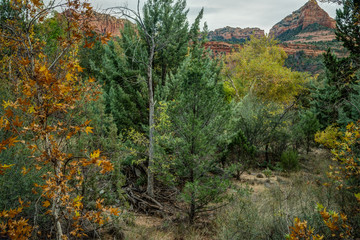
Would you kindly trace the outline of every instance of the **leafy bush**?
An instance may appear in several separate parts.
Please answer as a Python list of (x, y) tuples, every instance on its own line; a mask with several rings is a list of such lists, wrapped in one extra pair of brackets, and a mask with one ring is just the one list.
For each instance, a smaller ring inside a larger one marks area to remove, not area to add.
[(267, 168), (261, 172), (268, 178), (270, 178), (272, 176), (272, 172), (271, 169)]
[(292, 150), (288, 150), (284, 152), (283, 152), (280, 159), (280, 166), (283, 170), (288, 171), (294, 171), (299, 170), (299, 163), (298, 154), (296, 151)]
[(302, 140), (306, 148), (306, 152), (309, 153), (311, 147), (314, 141), (314, 136), (316, 133), (320, 128), (320, 124), (317, 118), (317, 116), (313, 111), (309, 110), (305, 111), (300, 113), (300, 120), (297, 125), (296, 127), (295, 136), (293, 137), (299, 138)]
[[(360, 137), (360, 120), (356, 123), (351, 123), (346, 128), (346, 132), (340, 132), (339, 129), (333, 126), (329, 126), (325, 131), (319, 132), (316, 136), (316, 141), (328, 148), (332, 148), (332, 159), (338, 164), (330, 165), (328, 175), (332, 181), (329, 184), (334, 186), (338, 189), (341, 196), (340, 198), (336, 199), (342, 208), (341, 211), (349, 217), (349, 221), (354, 229), (360, 229), (360, 214), (359, 210), (360, 196), (360, 170), (359, 161), (360, 151), (359, 147)], [(355, 237), (359, 237), (359, 233), (356, 233)]]

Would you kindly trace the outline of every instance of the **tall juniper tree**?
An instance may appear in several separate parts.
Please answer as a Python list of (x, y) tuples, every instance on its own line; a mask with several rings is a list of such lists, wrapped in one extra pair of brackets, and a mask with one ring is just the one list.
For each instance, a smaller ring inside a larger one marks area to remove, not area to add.
[(177, 140), (174, 147), (175, 163), (175, 170), (179, 180), (179, 185), (183, 186), (181, 197), (188, 206), (187, 212), (191, 224), (199, 212), (210, 210), (208, 204), (220, 200), (221, 193), (226, 190), (226, 182), (221, 175), (216, 175), (209, 173), (216, 169), (217, 163), (216, 151), (220, 138), (224, 133), (226, 124), (226, 114), (228, 105), (225, 100), (225, 96), (222, 89), (222, 85), (219, 80), (219, 73), (220, 69), (218, 63), (207, 56), (203, 48), (195, 46), (180, 68), (178, 72), (171, 80), (168, 84), (171, 95), (173, 98), (169, 106), (169, 114), (175, 136)]
[[(141, 54), (132, 56), (131, 59), (136, 63), (142, 65), (144, 69), (143, 76), (146, 81), (148, 93), (148, 105), (149, 109), (148, 113), (149, 141), (148, 153), (149, 159), (148, 167), (147, 192), (150, 196), (154, 196), (154, 174), (152, 171), (154, 160), (154, 138), (155, 92), (156, 86), (161, 84), (161, 80), (165, 80), (169, 72), (176, 72), (177, 68), (187, 53), (188, 42), (190, 41), (189, 27), (187, 19), (186, 0), (180, 0), (174, 1), (172, 0), (148, 0), (143, 7), (142, 14), (140, 11), (140, 2), (139, 0), (137, 10), (133, 10), (126, 7), (119, 7), (112, 9), (116, 12), (135, 21), (137, 25), (138, 38), (136, 41), (137, 46), (144, 50)], [(202, 16), (202, 10), (199, 15)], [(198, 17), (197, 24), (200, 21)]]
[(106, 113), (111, 114), (120, 133), (126, 133), (128, 129), (134, 129), (139, 132), (143, 131), (142, 126), (146, 124), (148, 117), (146, 113), (147, 94), (146, 85), (139, 77), (144, 70), (142, 66), (131, 60), (132, 55), (139, 56), (143, 49), (134, 47), (137, 36), (132, 23), (125, 22), (124, 27), (121, 31), (123, 37), (119, 38), (113, 38), (107, 45), (103, 45), (99, 42), (95, 42), (93, 49), (81, 48), (80, 52), (81, 60), (81, 66), (85, 69), (84, 74), (93, 77), (102, 84), (106, 107)]

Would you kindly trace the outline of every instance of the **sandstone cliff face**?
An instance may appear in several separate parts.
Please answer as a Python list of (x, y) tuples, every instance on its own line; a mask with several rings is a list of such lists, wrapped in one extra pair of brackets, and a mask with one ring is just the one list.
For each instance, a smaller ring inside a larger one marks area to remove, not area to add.
[(320, 55), (326, 53), (326, 51), (319, 48), (319, 47), (307, 44), (299, 44), (301, 43), (295, 44), (291, 44), (285, 43), (287, 44), (280, 44), (280, 46), (288, 55), (292, 55), (297, 53), (298, 52), (302, 51), (305, 55), (315, 57)]
[(224, 42), (212, 41), (208, 41), (210, 42), (206, 42), (204, 47), (207, 49), (211, 49), (215, 56), (226, 55), (227, 55), (239, 48), (241, 46), (238, 44), (232, 44)]
[[(311, 45), (307, 44), (301, 44), (299, 43), (295, 44), (287, 43), (286, 43), (278, 45), (289, 55), (293, 55), (300, 51), (304, 52), (305, 55), (315, 57), (320, 55), (326, 53), (326, 51), (316, 46)], [(205, 44), (205, 48), (210, 49), (211, 49), (214, 55), (217, 56), (224, 55), (228, 55), (232, 52), (237, 50), (243, 46), (239, 44), (230, 44), (225, 42), (211, 41), (210, 41)]]
[(119, 36), (121, 35), (120, 30), (124, 28), (124, 25), (127, 20), (114, 17), (107, 14), (103, 14), (95, 12), (94, 11), (93, 19), (91, 19), (91, 25), (93, 25), (98, 33), (105, 34), (110, 33), (112, 37)]
[(270, 31), (269, 35), (276, 38), (286, 31), (294, 29), (300, 27), (304, 29), (309, 26), (316, 23), (320, 25), (328, 28), (335, 29), (336, 25), (335, 20), (330, 17), (318, 4), (316, 0), (309, 0), (305, 5), (298, 10), (293, 12), (292, 14), (286, 17), (281, 21), (272, 27)]
[(249, 37), (253, 35), (256, 37), (260, 37), (265, 36), (264, 32), (265, 31), (258, 28), (243, 28), (245, 29), (239, 28), (233, 28), (228, 26), (224, 28), (216, 29), (215, 31), (211, 31), (208, 36), (210, 40), (231, 41), (235, 41), (244, 42), (249, 39), (251, 38)]

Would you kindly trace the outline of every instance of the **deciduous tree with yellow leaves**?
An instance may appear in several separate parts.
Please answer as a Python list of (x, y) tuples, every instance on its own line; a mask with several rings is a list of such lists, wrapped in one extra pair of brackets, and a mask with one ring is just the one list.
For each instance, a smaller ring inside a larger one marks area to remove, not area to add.
[(284, 67), (284, 62), (287, 56), (285, 52), (278, 46), (275, 40), (264, 37), (262, 38), (253, 38), (237, 51), (228, 56), (226, 59), (227, 64), (223, 72), (226, 92), (233, 98), (238, 101), (248, 94), (252, 94), (263, 100), (268, 100), (280, 103), (290, 103), (304, 88), (304, 82), (308, 79), (304, 73), (290, 71), (291, 69)]
[[(25, 1), (21, 0), (3, 2), (14, 15), (20, 18), (3, 15), (0, 33), (0, 65), (3, 70), (0, 75), (2, 81), (7, 81), (13, 91), (13, 98), (3, 102), (4, 113), (0, 119), (0, 129), (8, 133), (8, 137), (0, 141), (0, 151), (5, 150), (15, 144), (23, 144), (32, 152), (29, 161), (33, 161), (34, 170), (46, 169), (42, 177), (44, 183), (34, 186), (34, 191), (40, 192), (42, 206), (48, 209), (47, 213), (52, 217), (53, 233), (46, 233), (47, 237), (59, 239), (78, 238), (86, 235), (83, 228), (83, 220), (88, 220), (101, 225), (109, 219), (110, 215), (118, 215), (120, 210), (110, 207), (104, 207), (101, 198), (97, 200), (96, 207), (91, 211), (84, 208), (82, 201), (81, 190), (84, 179), (82, 172), (87, 168), (93, 166), (98, 168), (100, 172), (105, 174), (113, 169), (112, 163), (101, 155), (100, 149), (90, 153), (85, 149), (80, 156), (73, 155), (69, 150), (69, 145), (73, 140), (75, 135), (92, 133), (91, 120), (87, 120), (80, 124), (76, 124), (75, 118), (83, 105), (97, 100), (98, 88), (93, 78), (82, 79), (79, 74), (82, 70), (77, 59), (77, 49), (84, 35), (90, 35), (93, 30), (89, 21), (92, 13), (92, 8), (89, 3), (76, 0), (61, 2), (52, 1), (47, 5), (38, 0)], [(57, 37), (56, 50), (56, 55), (48, 56), (44, 50), (46, 43), (37, 38), (34, 30), (36, 25), (44, 21), (51, 11), (57, 8), (64, 8), (61, 16), (66, 24), (65, 35)], [(32, 234), (38, 234), (36, 221), (32, 222), (33, 226), (29, 225), (27, 220), (22, 218), (17, 221), (13, 220), (22, 210), (25, 205), (19, 198), (20, 208), (13, 210), (4, 210), (0, 215), (0, 236), (6, 236), (15, 239), (26, 239)], [(0, 175), (13, 165), (0, 163)], [(24, 168), (22, 174), (26, 174), (31, 170)], [(104, 37), (100, 40), (106, 41)]]

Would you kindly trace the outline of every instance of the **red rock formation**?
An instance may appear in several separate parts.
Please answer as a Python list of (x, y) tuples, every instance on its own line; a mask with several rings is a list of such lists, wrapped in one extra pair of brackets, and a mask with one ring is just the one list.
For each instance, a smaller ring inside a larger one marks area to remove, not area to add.
[(206, 49), (211, 49), (215, 56), (216, 55), (227, 55), (238, 48), (239, 48), (240, 45), (236, 44), (232, 44), (224, 42), (211, 41), (204, 44)]
[[(322, 54), (326, 52), (326, 51), (319, 49), (315, 46), (307, 44), (291, 44), (285, 43), (287, 44), (281, 44), (279, 45), (288, 55), (292, 55), (296, 53), (296, 52), (303, 51), (306, 55), (310, 56), (314, 56), (314, 57)], [(227, 55), (234, 51), (235, 51), (241, 47), (239, 44), (232, 44), (224, 42), (210, 41), (205, 44), (205, 48), (210, 49), (211, 49), (215, 56), (223, 55)]]
[(292, 55), (296, 53), (297, 52), (303, 51), (307, 56), (311, 56), (315, 57), (322, 54), (326, 52), (325, 50), (318, 49), (317, 47), (312, 45), (306, 44), (290, 44), (286, 43), (288, 44), (282, 44), (278, 45), (289, 55)]
[[(124, 28), (124, 24), (129, 21), (124, 19), (120, 19), (115, 17), (108, 14), (104, 14), (93, 11), (90, 17), (88, 16), (84, 16), (84, 18), (81, 17), (77, 19), (80, 22), (85, 21), (90, 23), (91, 27), (98, 33), (107, 35), (109, 32), (113, 37), (116, 36), (121, 36), (120, 31)], [(68, 18), (72, 18), (73, 16), (71, 10), (67, 10), (62, 13), (60, 13)]]
[(258, 28), (243, 28), (245, 29), (239, 28), (233, 28), (228, 26), (224, 28), (216, 29), (215, 31), (211, 31), (208, 36), (210, 40), (238, 40), (245, 41), (251, 38), (249, 37), (251, 36), (260, 37), (265, 36), (264, 32), (265, 31)]
[(317, 23), (323, 26), (330, 28), (335, 29), (336, 25), (335, 20), (330, 17), (318, 4), (316, 0), (309, 0), (305, 5), (298, 10), (293, 12), (292, 14), (286, 17), (281, 21), (271, 28), (269, 35), (275, 37), (275, 38), (279, 36), (286, 31), (300, 27), (303, 29), (312, 24)]
[(301, 11), (299, 22), (299, 25), (302, 25), (302, 29), (303, 29), (312, 24), (317, 23), (318, 23), (323, 26), (330, 28), (335, 29), (336, 25), (336, 24), (335, 20), (330, 17), (318, 4), (316, 0), (309, 0), (309, 2), (302, 7), (300, 11)]
[(96, 31), (103, 34), (110, 33), (111, 33), (111, 36), (120, 36), (120, 30), (124, 28), (124, 25), (127, 20), (123, 19), (120, 19), (113, 16), (107, 14), (103, 14), (95, 12), (94, 11), (94, 15), (92, 21), (91, 19), (91, 24), (95, 27)]

